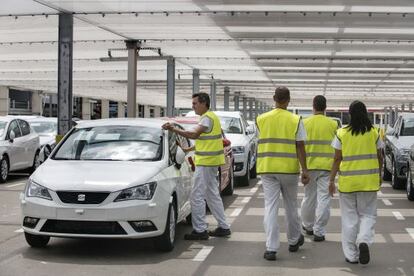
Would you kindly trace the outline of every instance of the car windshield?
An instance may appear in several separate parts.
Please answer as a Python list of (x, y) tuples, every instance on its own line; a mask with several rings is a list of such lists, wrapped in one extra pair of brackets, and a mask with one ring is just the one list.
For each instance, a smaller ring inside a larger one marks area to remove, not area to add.
[(49, 135), (56, 134), (57, 132), (57, 123), (55, 122), (44, 122), (36, 121), (38, 122), (32, 121), (30, 122), (29, 122), (31, 127), (35, 130), (36, 133), (43, 135)]
[(5, 131), (7, 124), (7, 122), (1, 121), (0, 122), (0, 136), (2, 136)]
[(401, 136), (414, 136), (414, 118), (410, 118), (403, 121), (403, 124), (401, 130)]
[(224, 133), (233, 134), (242, 134), (242, 128), (241, 123), (239, 118), (229, 117), (220, 117), (221, 126), (224, 132)]
[(130, 126), (100, 126), (87, 128), (74, 129), (53, 157), (56, 160), (99, 160), (122, 161), (156, 161), (161, 159), (162, 155), (162, 132), (161, 128)]

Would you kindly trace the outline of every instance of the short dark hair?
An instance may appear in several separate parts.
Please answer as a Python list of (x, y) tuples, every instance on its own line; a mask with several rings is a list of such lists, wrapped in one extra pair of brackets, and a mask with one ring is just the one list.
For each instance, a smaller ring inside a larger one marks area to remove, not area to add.
[(199, 102), (201, 103), (205, 103), (207, 108), (210, 108), (210, 98), (208, 94), (206, 93), (200, 92), (202, 93), (196, 93), (192, 95), (192, 98), (196, 98), (197, 97)]
[(281, 87), (276, 88), (274, 96), (274, 100), (278, 103), (284, 103), (290, 100), (290, 92), (288, 88), (283, 86)]
[(326, 107), (326, 98), (322, 95), (318, 95), (313, 98), (313, 108), (317, 111), (325, 111)]

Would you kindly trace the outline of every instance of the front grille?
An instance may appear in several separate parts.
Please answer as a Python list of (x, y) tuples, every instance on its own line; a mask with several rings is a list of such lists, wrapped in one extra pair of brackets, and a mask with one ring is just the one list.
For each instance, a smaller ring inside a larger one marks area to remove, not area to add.
[(234, 170), (235, 172), (240, 171), (244, 170), (243, 169), (243, 164), (244, 166), (243, 162), (239, 163), (235, 163), (234, 166)]
[(61, 220), (47, 220), (43, 226), (40, 231), (43, 232), (59, 233), (74, 234), (82, 234), (105, 235), (125, 235), (127, 234), (124, 229), (120, 226), (118, 222), (114, 221), (107, 221), (103, 222), (99, 221), (83, 221)]
[(107, 192), (89, 192), (75, 191), (77, 192), (69, 191), (58, 191), (57, 194), (62, 202), (66, 203), (83, 204), (99, 204), (103, 202), (108, 196), (111, 193)]

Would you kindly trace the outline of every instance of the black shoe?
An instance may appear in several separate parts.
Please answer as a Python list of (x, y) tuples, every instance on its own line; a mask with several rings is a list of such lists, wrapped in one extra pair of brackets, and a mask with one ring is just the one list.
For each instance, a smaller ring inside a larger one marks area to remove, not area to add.
[(345, 260), (347, 263), (354, 264), (358, 264), (358, 261), (350, 261), (349, 259), (345, 258)]
[(304, 243), (304, 237), (301, 233), (299, 239), (297, 243), (293, 245), (289, 245), (289, 251), (292, 252), (297, 252), (300, 246), (302, 246)]
[(368, 243), (360, 243), (359, 246), (359, 262), (362, 264), (368, 264), (370, 260), (370, 255), (369, 248), (367, 244)]
[(310, 230), (306, 229), (302, 224), (302, 229), (304, 230), (307, 235), (314, 235), (313, 230)]
[(316, 242), (320, 242), (325, 241), (325, 236), (322, 236), (314, 235), (314, 239), (312, 239)]
[(274, 251), (265, 251), (264, 255), (264, 259), (268, 260), (269, 261), (275, 261), (276, 259), (276, 252)]
[(194, 229), (191, 233), (187, 234), (184, 235), (184, 239), (187, 240), (207, 240), (209, 239), (209, 235), (208, 235), (207, 231), (200, 232), (196, 232)]
[(231, 231), (230, 229), (226, 229), (219, 227), (218, 227), (213, 231), (209, 231), (208, 234), (209, 236), (220, 237), (226, 237), (231, 235)]

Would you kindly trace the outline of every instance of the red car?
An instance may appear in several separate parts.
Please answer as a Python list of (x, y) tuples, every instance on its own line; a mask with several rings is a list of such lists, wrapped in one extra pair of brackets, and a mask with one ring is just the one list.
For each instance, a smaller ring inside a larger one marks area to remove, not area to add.
[[(218, 181), (220, 186), (220, 190), (222, 195), (232, 195), (234, 188), (234, 173), (233, 175), (234, 159), (231, 147), (231, 142), (225, 136), (224, 132), (222, 131), (224, 151), (225, 157), (225, 164), (219, 167), (218, 174)], [(176, 117), (172, 118), (165, 118), (163, 119), (175, 122), (187, 130), (192, 129), (198, 124), (199, 117)], [(188, 157), (191, 165), (194, 172), (195, 168), (193, 160), (194, 156), (194, 152), (191, 152)], [(180, 144), (184, 147), (190, 146), (194, 144), (194, 140), (190, 140), (191, 145), (187, 145), (187, 139), (183, 138)]]

